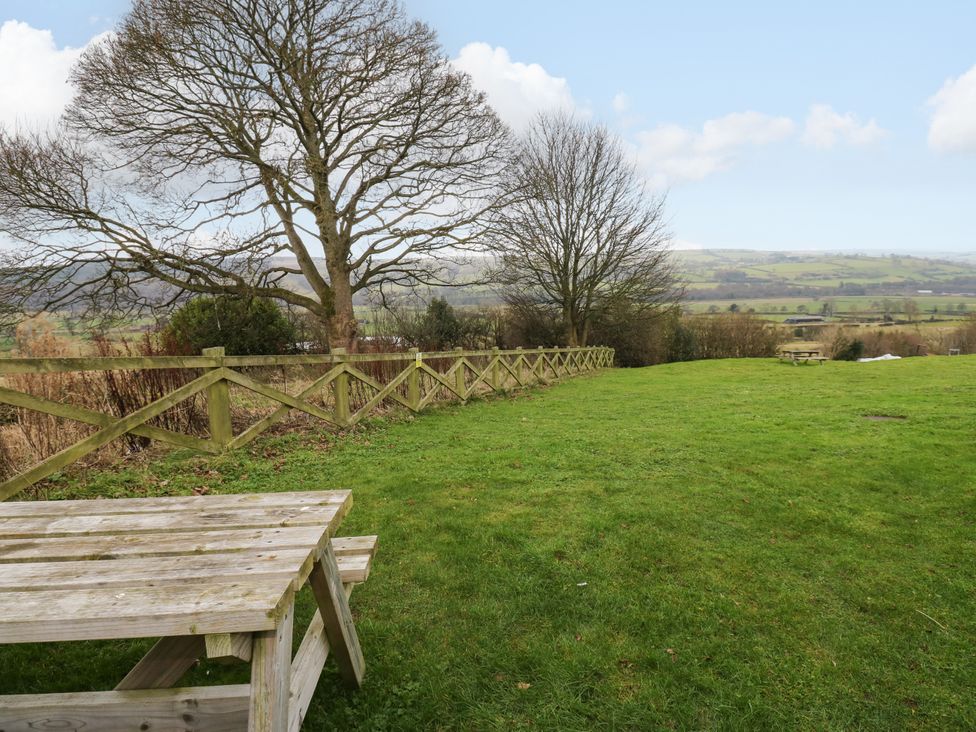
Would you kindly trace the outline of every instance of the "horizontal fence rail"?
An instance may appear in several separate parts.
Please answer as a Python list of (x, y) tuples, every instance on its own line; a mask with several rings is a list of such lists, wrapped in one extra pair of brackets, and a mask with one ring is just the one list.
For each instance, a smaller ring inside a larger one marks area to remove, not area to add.
[[(340, 428), (353, 426), (383, 404), (396, 404), (417, 413), (433, 402), (455, 399), (463, 402), (477, 395), (540, 384), (613, 365), (614, 349), (597, 347), (471, 351), (460, 349), (436, 352), (366, 353), (348, 354), (338, 349), (326, 355), (262, 356), (225, 356), (223, 348), (205, 349), (198, 357), (0, 358), (0, 379), (14, 375), (31, 375), (154, 370), (188, 371), (183, 384), (122, 416), (54, 400), (0, 384), (0, 404), (79, 422), (95, 428), (90, 434), (1, 483), (0, 500), (5, 500), (122, 436), (134, 436), (213, 454), (242, 447), (296, 410)], [(200, 394), (205, 397), (209, 436), (194, 436), (153, 424), (163, 413)], [(251, 372), (284, 367), (326, 368), (325, 372), (303, 383), (295, 395), (256, 379)], [(235, 433), (231, 405), (231, 388), (251, 393), (274, 405), (269, 412)]]

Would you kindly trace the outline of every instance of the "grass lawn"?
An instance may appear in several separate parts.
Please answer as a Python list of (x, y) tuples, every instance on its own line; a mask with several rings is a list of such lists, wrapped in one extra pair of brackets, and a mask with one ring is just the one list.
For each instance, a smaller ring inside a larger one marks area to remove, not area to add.
[[(356, 503), (340, 534), (379, 533), (380, 545), (371, 579), (351, 596), (368, 668), (365, 689), (346, 692), (329, 664), (304, 729), (771, 729), (976, 729), (976, 357), (930, 358), (881, 363), (796, 367), (769, 359), (676, 364), (579, 378), (514, 400), (499, 399), (434, 410), (415, 419), (376, 422), (350, 436), (294, 435), (265, 440), (251, 449), (214, 459), (173, 452), (161, 461), (92, 475), (84, 485), (65, 478), (52, 491), (58, 496), (184, 493), (205, 484), (213, 493), (351, 487)], [(142, 641), (0, 648), (0, 690), (6, 693), (111, 688), (149, 644)], [(246, 678), (246, 669), (205, 664), (191, 672), (190, 683)], [(905, 416), (903, 420), (871, 421), (862, 415)]]

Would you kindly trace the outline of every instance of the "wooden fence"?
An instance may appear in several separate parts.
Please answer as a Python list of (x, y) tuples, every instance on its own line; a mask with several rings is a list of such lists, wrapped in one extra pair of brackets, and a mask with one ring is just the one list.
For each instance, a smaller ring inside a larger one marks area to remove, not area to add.
[[(614, 349), (600, 347), (474, 351), (421, 352), (348, 354), (338, 350), (326, 355), (266, 356), (225, 356), (223, 348), (209, 348), (196, 357), (0, 358), (0, 379), (17, 374), (135, 371), (156, 369), (189, 370), (189, 381), (123, 417), (65, 403), (0, 385), (0, 403), (94, 426), (92, 433), (0, 484), (0, 500), (4, 500), (126, 434), (214, 454), (244, 446), (295, 409), (341, 428), (354, 425), (384, 403), (396, 403), (416, 413), (435, 401), (450, 399), (464, 401), (481, 394), (554, 381), (560, 378), (612, 366)], [(205, 396), (209, 428), (207, 437), (190, 435), (151, 424), (164, 412), (202, 392)], [(276, 405), (271, 411), (235, 434), (231, 414), (231, 387), (257, 394)], [(293, 395), (254, 378), (262, 369), (297, 366), (327, 368)], [(350, 399), (354, 389), (359, 399)]]

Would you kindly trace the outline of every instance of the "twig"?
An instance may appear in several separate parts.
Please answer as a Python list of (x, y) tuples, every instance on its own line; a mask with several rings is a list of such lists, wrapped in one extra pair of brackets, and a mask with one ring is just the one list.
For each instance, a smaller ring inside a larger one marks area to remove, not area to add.
[(934, 623), (944, 631), (948, 633), (948, 629), (941, 623), (933, 618), (929, 615), (922, 611), (915, 608), (915, 612), (916, 612), (925, 617)]

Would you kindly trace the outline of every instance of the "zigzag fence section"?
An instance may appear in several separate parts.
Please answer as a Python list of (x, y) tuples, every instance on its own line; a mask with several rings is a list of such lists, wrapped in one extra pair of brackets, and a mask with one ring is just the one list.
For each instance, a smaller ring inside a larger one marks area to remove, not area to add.
[[(326, 355), (264, 356), (226, 356), (223, 348), (211, 348), (194, 357), (0, 358), (0, 404), (87, 425), (84, 437), (0, 483), (0, 500), (5, 500), (120, 438), (152, 440), (213, 454), (242, 447), (273, 426), (298, 411), (339, 428), (351, 427), (372, 413), (395, 404), (416, 413), (435, 402), (451, 400), (463, 402), (480, 395), (536, 385), (609, 367), (613, 364), (614, 349), (600, 347), (467, 351), (347, 354), (338, 350)], [(46, 375), (89, 372), (139, 372), (166, 370), (179, 385), (160, 396), (149, 389), (145, 404), (122, 415), (71, 404), (24, 390)], [(189, 401), (202, 400), (198, 407), (206, 413), (205, 424), (194, 435), (171, 428), (178, 420), (164, 418)], [(250, 409), (234, 408), (243, 401)], [(20, 388), (10, 388), (12, 379)]]

